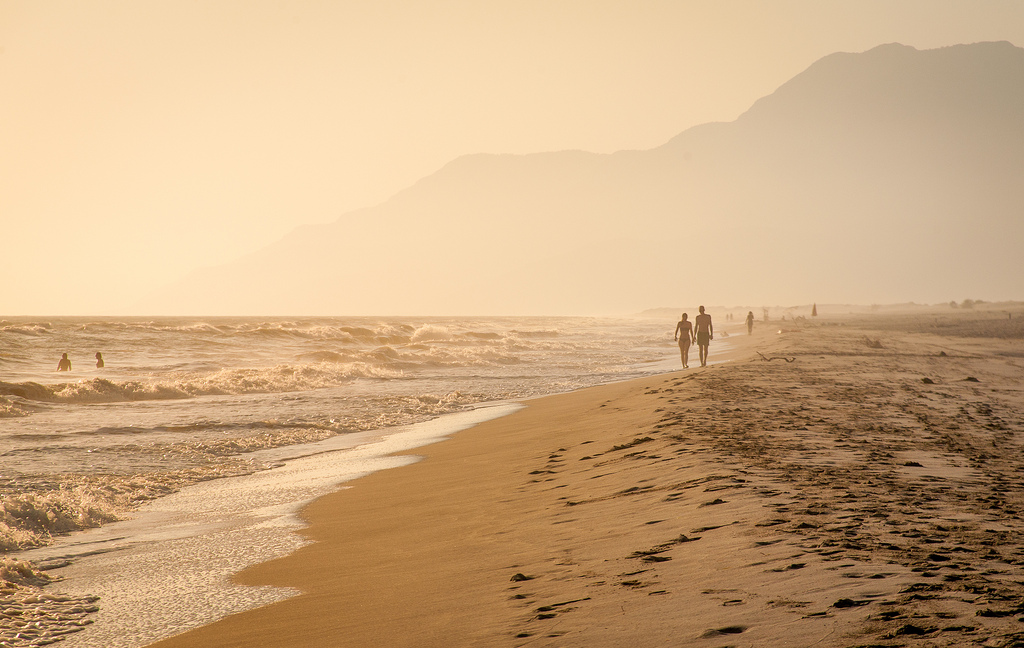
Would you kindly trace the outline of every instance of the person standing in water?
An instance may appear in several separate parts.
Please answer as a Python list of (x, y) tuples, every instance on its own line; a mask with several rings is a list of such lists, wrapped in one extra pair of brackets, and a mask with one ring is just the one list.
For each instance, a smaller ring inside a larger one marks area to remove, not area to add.
[(99, 368), (103, 368), (104, 366), (104, 361), (100, 352), (95, 353), (96, 363), (96, 367)]
[(72, 368), (70, 360), (67, 353), (63, 353), (61, 358), (58, 364), (57, 371), (71, 371)]
[(699, 314), (695, 319), (695, 324), (696, 330), (695, 337), (699, 352), (699, 357), (702, 367), (707, 366), (707, 359), (709, 342), (713, 339), (713, 326), (711, 316), (705, 313), (705, 308), (702, 304), (699, 308)]
[(683, 368), (688, 368), (688, 356), (690, 344), (693, 340), (693, 334), (692, 323), (688, 321), (688, 313), (683, 313), (676, 327), (674, 338), (678, 343), (680, 351)]
[(751, 335), (754, 322), (754, 316), (752, 311), (748, 311), (748, 315), (746, 317), (746, 323), (748, 330), (748, 335)]

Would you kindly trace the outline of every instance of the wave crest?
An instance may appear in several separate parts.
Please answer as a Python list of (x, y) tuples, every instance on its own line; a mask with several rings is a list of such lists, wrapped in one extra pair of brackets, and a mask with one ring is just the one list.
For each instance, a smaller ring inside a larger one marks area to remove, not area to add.
[(21, 404), (5, 396), (0, 396), (0, 418), (6, 418), (26, 416), (31, 412)]
[(10, 333), (36, 337), (52, 333), (52, 325), (48, 323), (29, 323), (15, 324), (5, 320), (0, 322), (0, 332), (5, 333)]
[[(223, 369), (207, 374), (188, 374), (169, 381), (114, 381), (102, 378), (50, 385), (43, 385), (35, 382), (15, 383), (0, 382), (0, 397), (13, 396), (32, 401), (66, 403), (100, 403), (182, 399), (199, 396), (301, 391), (336, 386), (358, 378), (393, 379), (402, 377), (402, 372), (388, 366), (364, 362), (337, 363), (319, 362), (305, 365), (281, 365), (265, 368), (241, 368)], [(24, 409), (9, 399), (0, 402), (0, 417), (8, 409), (14, 417)]]

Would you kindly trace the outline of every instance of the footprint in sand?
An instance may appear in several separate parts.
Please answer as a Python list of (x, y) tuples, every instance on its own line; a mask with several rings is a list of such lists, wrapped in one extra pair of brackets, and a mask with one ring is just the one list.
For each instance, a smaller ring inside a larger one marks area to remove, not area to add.
[(732, 626), (728, 626), (721, 628), (709, 630), (703, 633), (702, 638), (711, 638), (724, 635), (739, 634), (745, 631), (748, 627), (739, 625)]

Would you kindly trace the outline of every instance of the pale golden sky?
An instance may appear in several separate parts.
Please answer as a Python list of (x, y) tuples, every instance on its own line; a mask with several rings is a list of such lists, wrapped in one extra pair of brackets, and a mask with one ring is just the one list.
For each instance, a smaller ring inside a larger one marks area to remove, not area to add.
[(0, 315), (124, 313), (137, 295), (203, 267), (226, 262), (273, 242), (298, 225), (330, 221), (349, 210), (379, 203), (459, 155), (478, 152), (517, 153), (572, 149), (600, 152), (655, 147), (694, 124), (733, 120), (755, 102), (829, 52), (860, 52), (890, 41), (925, 49), (960, 43), (1003, 39), (1024, 47), (1024, 2), (973, 0), (820, 0), (670, 1), (628, 0), (366, 1), (244, 0), (104, 1), (0, 0), (0, 273)]

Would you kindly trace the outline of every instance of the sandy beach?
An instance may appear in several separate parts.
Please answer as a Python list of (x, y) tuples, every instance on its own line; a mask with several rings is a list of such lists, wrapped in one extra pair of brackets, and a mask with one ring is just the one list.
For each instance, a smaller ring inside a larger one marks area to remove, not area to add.
[(524, 409), (416, 451), (424, 461), (362, 478), (306, 507), (303, 535), (314, 541), (286, 557), (250, 568), (237, 576), (238, 583), (298, 588), (304, 594), (152, 644), (161, 648), (240, 646), (898, 646), (1024, 646), (1024, 539), (1021, 440), (1024, 406), (1021, 313), (868, 315), (758, 324), (750, 337), (731, 327), (731, 362), (533, 400)]

